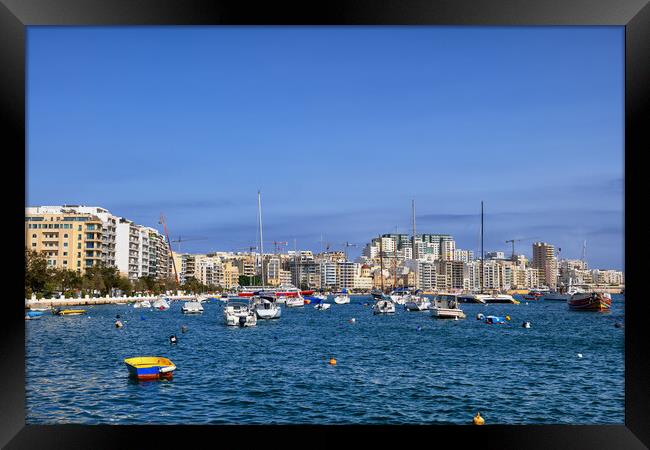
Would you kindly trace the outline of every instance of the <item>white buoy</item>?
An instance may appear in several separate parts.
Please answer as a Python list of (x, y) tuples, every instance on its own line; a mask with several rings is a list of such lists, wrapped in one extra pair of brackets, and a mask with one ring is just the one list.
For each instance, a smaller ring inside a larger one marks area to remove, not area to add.
[(577, 356), (578, 358), (582, 358), (584, 356), (580, 353), (578, 353)]

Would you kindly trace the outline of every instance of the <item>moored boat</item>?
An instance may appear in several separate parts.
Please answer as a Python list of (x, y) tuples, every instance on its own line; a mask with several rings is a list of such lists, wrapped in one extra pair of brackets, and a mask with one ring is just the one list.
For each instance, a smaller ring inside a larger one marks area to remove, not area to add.
[(430, 300), (425, 297), (422, 297), (414, 295), (408, 295), (404, 300), (404, 306), (405, 310), (410, 311), (425, 311), (429, 309), (431, 305)]
[(573, 294), (567, 302), (569, 309), (579, 311), (610, 311), (612, 302), (610, 294), (606, 293), (592, 292), (580, 293)]
[(182, 312), (186, 314), (198, 314), (203, 313), (204, 310), (203, 307), (199, 301), (195, 301), (197, 302), (185, 302), (182, 308)]
[(439, 294), (434, 297), (432, 301), (431, 312), (432, 317), (443, 319), (465, 319), (466, 317), (465, 313), (460, 309), (457, 295), (449, 294)]
[(350, 297), (345, 293), (341, 293), (343, 294), (338, 295), (334, 298), (334, 302), (337, 304), (349, 304), (350, 302)]
[(464, 294), (458, 296), (458, 301), (464, 303), (469, 303), (486, 304), (485, 298), (488, 296), (484, 294)]
[(27, 311), (26, 316), (25, 314), (25, 319), (28, 320), (40, 319), (41, 317), (44, 313), (41, 311)]
[(56, 309), (52, 312), (56, 315), (63, 316), (70, 316), (81, 315), (86, 313), (86, 310), (80, 309), (66, 309), (62, 310), (60, 309)]
[(381, 314), (394, 314), (396, 309), (395, 308), (395, 303), (389, 297), (388, 299), (384, 299), (376, 301), (372, 308), (374, 315)]
[(510, 295), (506, 294), (491, 294), (493, 295), (488, 295), (483, 299), (487, 304), (494, 303), (520, 304), (520, 302)]
[(165, 298), (159, 298), (154, 302), (152, 306), (157, 309), (162, 310), (166, 310), (170, 308), (170, 306), (168, 302), (167, 302)]
[(255, 326), (257, 323), (257, 316), (254, 310), (250, 307), (248, 303), (233, 301), (229, 301), (224, 307), (224, 319), (227, 326), (233, 326), (246, 327)]
[(277, 319), (281, 317), (281, 308), (274, 301), (274, 297), (259, 297), (252, 300), (254, 301), (253, 308), (256, 314), (259, 319)]
[(304, 307), (305, 303), (304, 297), (300, 296), (295, 296), (297, 297), (286, 297), (285, 302), (285, 304), (287, 308), (298, 307)]
[(173, 371), (177, 368), (169, 359), (162, 357), (134, 357), (125, 359), (124, 361), (129, 371), (130, 376), (139, 380), (152, 380), (161, 378), (170, 379), (173, 377)]

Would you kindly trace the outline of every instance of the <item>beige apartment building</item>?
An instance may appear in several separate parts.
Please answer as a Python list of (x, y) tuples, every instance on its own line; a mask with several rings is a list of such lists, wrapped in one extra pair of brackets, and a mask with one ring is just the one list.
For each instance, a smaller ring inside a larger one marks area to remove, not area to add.
[(31, 213), (27, 211), (25, 217), (25, 245), (27, 249), (37, 251), (46, 257), (48, 266), (55, 268), (63, 268), (83, 273), (86, 269), (99, 265), (102, 260), (102, 220), (93, 214), (69, 212), (49, 213)]

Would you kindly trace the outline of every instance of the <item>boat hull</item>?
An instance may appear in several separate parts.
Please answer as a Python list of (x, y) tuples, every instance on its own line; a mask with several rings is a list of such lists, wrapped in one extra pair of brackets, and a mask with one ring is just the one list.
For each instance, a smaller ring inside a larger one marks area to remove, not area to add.
[(465, 313), (462, 310), (450, 308), (441, 308), (433, 307), (431, 311), (432, 318), (443, 319), (465, 319), (466, 317)]
[(350, 302), (350, 298), (348, 297), (341, 297), (337, 296), (336, 298), (335, 296), (334, 302), (337, 304), (349, 304)]
[(611, 304), (612, 302), (610, 297), (604, 294), (598, 293), (592, 293), (588, 294), (574, 294), (567, 302), (569, 309), (577, 311), (598, 311), (596, 312), (609, 311), (611, 308)]
[(272, 308), (267, 309), (261, 308), (256, 308), (255, 311), (258, 318), (266, 320), (275, 319), (279, 319), (281, 316), (281, 309), (278, 307)]
[(165, 358), (149, 357), (138, 357), (136, 358), (129, 358), (124, 360), (125, 363), (129, 372), (130, 377), (140, 380), (173, 379), (173, 373), (176, 368), (174, 364), (169, 360)]

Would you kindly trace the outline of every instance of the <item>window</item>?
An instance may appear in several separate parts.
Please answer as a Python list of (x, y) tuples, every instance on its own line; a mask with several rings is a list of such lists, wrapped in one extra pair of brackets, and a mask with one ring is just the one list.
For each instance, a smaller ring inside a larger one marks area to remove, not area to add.
[(80, 261), (77, 261), (77, 267), (80, 267), (81, 263)]
[(66, 247), (68, 246), (68, 243), (66, 242), (64, 242), (63, 246)]
[(68, 252), (63, 252), (63, 256), (67, 256), (68, 254)]
[(36, 243), (32, 243), (32, 247), (36, 247)]
[(65, 265), (67, 265), (67, 260), (64, 260), (63, 263)]
[(80, 233), (78, 236), (78, 240), (81, 240), (82, 239), (82, 235)]
[(37, 235), (36, 234), (32, 234), (32, 238), (37, 238)]
[(81, 249), (81, 243), (78, 243), (77, 248), (77, 249)]
[(78, 227), (78, 231), (81, 231), (82, 230), (82, 226), (80, 224)]
[(87, 230), (93, 230), (95, 229), (95, 225), (93, 224), (88, 224), (87, 226)]
[(68, 234), (64, 234), (64, 238), (68, 238)]

